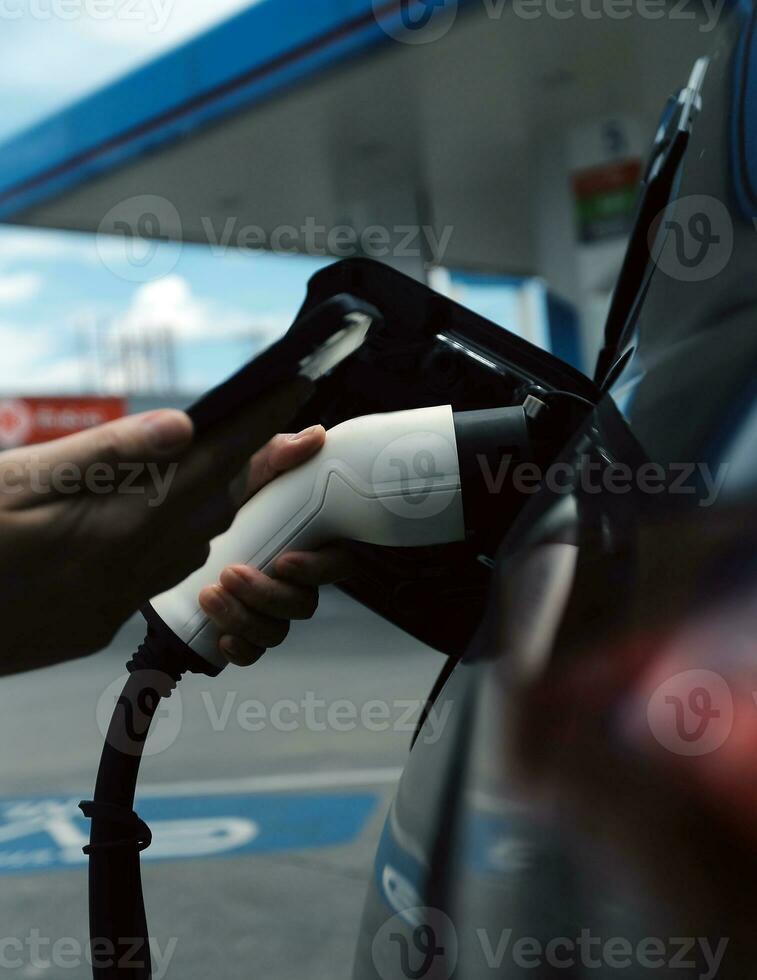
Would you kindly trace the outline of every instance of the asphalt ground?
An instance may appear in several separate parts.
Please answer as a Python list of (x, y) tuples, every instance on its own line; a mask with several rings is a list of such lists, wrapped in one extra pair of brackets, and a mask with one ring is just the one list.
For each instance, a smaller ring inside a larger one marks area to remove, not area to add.
[[(249, 671), (231, 668), (215, 680), (189, 676), (159, 718), (143, 764), (137, 809), (153, 828), (154, 845), (143, 857), (143, 876), (150, 931), (156, 943), (155, 979), (229, 977), (302, 978), (341, 980), (350, 976), (354, 943), (377, 840), (411, 740), (414, 723), (444, 659), (332, 589), (325, 591), (315, 620), (295, 625), (286, 644)], [(68, 665), (3, 680), (0, 687), (0, 977), (88, 979), (86, 864), (80, 850), (88, 828), (75, 809), (79, 799), (90, 797), (103, 738), (100, 728), (113, 705), (124, 664), (141, 640), (142, 622), (135, 618), (104, 653)]]

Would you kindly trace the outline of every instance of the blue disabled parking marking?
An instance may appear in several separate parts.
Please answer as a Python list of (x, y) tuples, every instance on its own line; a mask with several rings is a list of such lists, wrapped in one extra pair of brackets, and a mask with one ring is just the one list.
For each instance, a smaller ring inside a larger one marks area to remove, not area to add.
[[(187, 860), (329, 847), (348, 843), (357, 837), (379, 801), (376, 793), (280, 793), (255, 793), (234, 795), (182, 796), (142, 799), (137, 806), (139, 814), (152, 828), (153, 845), (141, 855), (143, 860)], [(49, 797), (0, 800), (0, 876), (82, 866), (88, 860), (81, 851), (88, 839), (89, 823), (77, 809), (78, 799)]]

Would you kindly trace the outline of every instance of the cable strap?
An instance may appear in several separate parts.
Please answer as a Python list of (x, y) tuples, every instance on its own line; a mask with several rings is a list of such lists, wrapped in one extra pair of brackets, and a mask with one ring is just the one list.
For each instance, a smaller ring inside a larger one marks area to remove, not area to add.
[(132, 832), (126, 836), (89, 844), (83, 848), (83, 854), (88, 855), (94, 851), (121, 847), (136, 846), (139, 852), (147, 849), (152, 841), (152, 834), (148, 825), (132, 810), (113, 804), (86, 801), (79, 804), (80, 809), (86, 818), (94, 820), (103, 820), (115, 826)]

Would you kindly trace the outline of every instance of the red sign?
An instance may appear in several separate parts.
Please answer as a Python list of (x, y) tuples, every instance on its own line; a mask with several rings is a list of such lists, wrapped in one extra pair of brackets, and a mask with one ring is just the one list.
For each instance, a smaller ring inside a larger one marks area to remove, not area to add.
[(126, 412), (125, 399), (106, 397), (52, 397), (40, 398), (0, 399), (0, 450), (49, 441), (123, 417)]
[(636, 158), (609, 163), (583, 170), (573, 175), (572, 181), (577, 213), (579, 237), (584, 244), (627, 234), (631, 230), (641, 174), (641, 161)]

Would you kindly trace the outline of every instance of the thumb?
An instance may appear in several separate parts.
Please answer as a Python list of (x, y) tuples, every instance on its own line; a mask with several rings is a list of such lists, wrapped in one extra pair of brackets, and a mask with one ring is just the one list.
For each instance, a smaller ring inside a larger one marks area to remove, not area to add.
[(326, 432), (322, 425), (316, 425), (296, 434), (278, 434), (253, 456), (250, 463), (245, 500), (249, 499), (263, 487), (282, 473), (300, 466), (320, 451), (326, 441)]
[(79, 433), (35, 447), (35, 458), (42, 466), (49, 467), (61, 464), (68, 464), (84, 469), (97, 463), (117, 465), (121, 462), (145, 462), (162, 460), (179, 454), (186, 450), (192, 441), (194, 432), (192, 421), (184, 412), (166, 409), (128, 417), (83, 431)]

